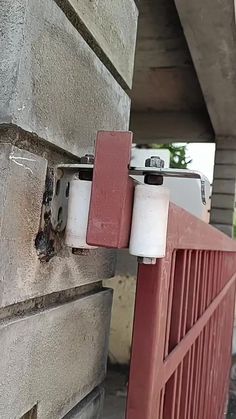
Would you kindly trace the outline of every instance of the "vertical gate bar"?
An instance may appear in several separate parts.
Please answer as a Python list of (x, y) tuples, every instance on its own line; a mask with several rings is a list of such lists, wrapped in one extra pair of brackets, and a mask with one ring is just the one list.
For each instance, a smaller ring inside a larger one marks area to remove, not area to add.
[(169, 352), (174, 349), (174, 348), (179, 342), (181, 337), (182, 325), (181, 325), (183, 305), (184, 295), (184, 281), (186, 269), (187, 255), (186, 251), (177, 252), (176, 266), (175, 275), (175, 280), (173, 294), (173, 303), (172, 308), (171, 323), (169, 345)]
[[(192, 251), (190, 250), (187, 255), (187, 265), (184, 283), (185, 292), (184, 293), (184, 300), (182, 318), (181, 323), (182, 321), (182, 327), (181, 340), (185, 336), (188, 330), (188, 325), (189, 321), (188, 317), (189, 313), (189, 291), (191, 287), (193, 280), (191, 276), (192, 270), (191, 272), (192, 258)], [(186, 417), (187, 406), (188, 402), (188, 397), (190, 382), (190, 369), (191, 365), (190, 360), (191, 360), (190, 355), (190, 350), (185, 357), (183, 361), (183, 365), (182, 386), (181, 390), (180, 413), (180, 417), (181, 419)]]
[[(213, 355), (212, 366), (211, 392), (211, 404), (209, 408), (209, 417), (210, 419), (214, 419), (214, 408), (216, 401), (216, 382), (215, 378), (217, 365), (216, 366), (217, 358), (217, 336), (218, 318), (219, 314), (218, 310), (214, 313), (213, 318), (213, 331), (212, 329), (213, 337), (213, 344), (212, 351)], [(211, 301), (216, 297), (217, 293), (217, 279), (219, 263), (219, 253), (215, 251), (214, 256), (214, 267), (213, 274), (212, 295), (212, 299)]]
[[(226, 331), (226, 326), (222, 331), (222, 340), (221, 357), (221, 361), (220, 366), (222, 373), (223, 371), (223, 376), (221, 380), (220, 391), (221, 399), (221, 403), (219, 406), (219, 417), (223, 418), (222, 417), (222, 408), (224, 404), (225, 394), (225, 390), (226, 384), (228, 380), (228, 376), (227, 372), (228, 368), (228, 355), (229, 337), (228, 339), (229, 333), (227, 329)], [(229, 315), (228, 317), (229, 311), (225, 309), (228, 308), (230, 304), (229, 297), (230, 296), (226, 296), (223, 307), (223, 319), (222, 323), (226, 324), (224, 325), (229, 325)]]
[(211, 332), (209, 347), (209, 358), (210, 356), (209, 363), (209, 373), (208, 371), (209, 376), (208, 381), (206, 386), (207, 396), (207, 401), (208, 401), (206, 409), (205, 418), (208, 419), (210, 418), (210, 412), (212, 400), (212, 388), (213, 372), (214, 352), (213, 350), (214, 346), (214, 331), (215, 327), (214, 316), (210, 319), (209, 325)]
[[(198, 356), (199, 358), (197, 376), (197, 390), (195, 402), (195, 419), (199, 419), (200, 411), (200, 397), (201, 389), (202, 375), (203, 353), (204, 331), (205, 330), (203, 330), (199, 338), (199, 347)], [(200, 283), (199, 291), (198, 310), (198, 318), (201, 316), (204, 310), (204, 300), (205, 286), (206, 264), (206, 260), (207, 254), (204, 250), (203, 255), (201, 270)]]
[(210, 337), (209, 346), (209, 357), (208, 361), (209, 365), (208, 370), (208, 377), (206, 387), (206, 398), (205, 415), (205, 419), (209, 419), (210, 417), (210, 408), (212, 400), (212, 385), (213, 369), (212, 371), (213, 365), (213, 360), (214, 356), (213, 349), (213, 339), (214, 341), (213, 331), (214, 325), (213, 318), (211, 318), (209, 322)]
[(224, 404), (224, 400), (226, 400), (226, 396), (229, 383), (229, 374), (231, 362), (230, 363), (231, 357), (231, 350), (232, 334), (234, 319), (234, 312), (235, 290), (235, 284), (233, 289), (229, 292), (225, 299), (224, 315), (225, 317), (224, 324), (229, 326), (223, 330), (223, 336), (224, 350), (222, 356), (222, 369), (225, 364), (229, 364), (226, 368), (225, 375), (222, 385), (221, 389), (223, 398), (220, 413), (223, 418), (223, 414), (222, 409)]
[[(207, 419), (208, 418), (207, 414), (209, 401), (210, 397), (210, 386), (211, 374), (211, 370), (212, 350), (211, 352), (212, 344), (212, 335), (211, 320), (213, 319), (210, 319), (207, 329), (206, 353), (206, 379), (204, 385), (205, 387), (203, 405), (203, 419)], [(213, 269), (214, 256), (213, 252), (209, 252), (209, 259), (207, 277), (207, 291), (206, 304), (206, 308), (209, 307), (211, 300), (212, 295)]]
[(180, 411), (180, 417), (181, 419), (185, 419), (186, 417), (188, 406), (189, 384), (190, 386), (190, 374), (191, 362), (190, 349), (189, 351), (186, 355), (183, 361), (183, 368), (182, 383), (181, 392)]
[[(207, 331), (206, 326), (203, 330), (202, 334), (201, 351), (201, 365), (199, 373), (200, 375), (200, 386), (198, 394), (198, 404), (199, 416), (202, 417), (203, 415), (203, 397), (204, 399), (203, 383), (205, 382), (206, 370), (206, 349), (207, 335)], [(202, 292), (200, 298), (200, 315), (202, 315), (206, 309), (207, 287), (208, 260), (209, 256), (209, 255), (207, 251), (205, 251), (204, 254), (203, 272), (202, 279)]]
[[(192, 253), (192, 259), (190, 276), (189, 299), (188, 303), (187, 324), (187, 331), (190, 330), (194, 323), (195, 307), (195, 303), (197, 291), (197, 279), (198, 267), (199, 253), (196, 251)], [(193, 383), (194, 377), (195, 359), (195, 355), (196, 343), (190, 349), (189, 355), (190, 359), (190, 373), (189, 382), (188, 386), (189, 386), (188, 396), (186, 399), (187, 404), (187, 408), (185, 418), (188, 419), (191, 414), (191, 404), (193, 396), (193, 389), (194, 391)]]
[[(224, 323), (224, 318), (225, 300), (223, 300), (220, 306), (220, 315), (218, 327), (219, 333), (218, 338), (219, 342), (218, 347), (218, 361), (217, 365), (218, 375), (217, 398), (217, 404), (216, 417), (218, 417), (220, 412), (220, 408), (222, 401), (222, 382), (224, 381), (224, 377), (222, 375), (222, 356), (224, 345), (223, 339), (224, 337), (223, 331)], [(221, 377), (219, 376), (219, 372), (221, 373)]]
[(161, 391), (160, 402), (160, 406), (158, 419), (163, 419), (163, 412), (164, 406), (164, 402), (165, 386)]
[(169, 342), (170, 334), (171, 318), (172, 306), (173, 298), (174, 280), (175, 276), (176, 256), (176, 251), (174, 250), (172, 255), (171, 270), (170, 280), (169, 293), (168, 303), (167, 322), (166, 329), (165, 346), (165, 350), (164, 357), (168, 356), (169, 352)]
[[(169, 340), (170, 336), (171, 318), (172, 309), (173, 295), (175, 275), (176, 259), (176, 251), (173, 251), (172, 258), (170, 281), (169, 294), (168, 308), (167, 319), (166, 336), (165, 341), (165, 358), (169, 353)], [(164, 399), (164, 419), (167, 418), (174, 419), (174, 411), (176, 392), (176, 380), (177, 378), (175, 373), (166, 385)]]
[(214, 373), (213, 377), (214, 389), (213, 397), (212, 410), (212, 419), (215, 419), (216, 415), (217, 396), (218, 380), (217, 366), (218, 358), (219, 345), (217, 332), (218, 328), (219, 320), (220, 316), (220, 312), (219, 307), (215, 314), (216, 332), (215, 338), (214, 355)]
[[(205, 385), (207, 377), (208, 362), (208, 357), (209, 335), (209, 329), (208, 324), (204, 329), (203, 333), (204, 335), (204, 341), (202, 357), (202, 365), (201, 384), (200, 399), (199, 403), (200, 403), (199, 413), (201, 418), (205, 417), (204, 416), (204, 410), (205, 394), (206, 390)], [(206, 310), (207, 306), (207, 299), (209, 283), (208, 280), (208, 276), (209, 256), (209, 252), (206, 252), (206, 260), (204, 274), (204, 289), (202, 307), (201, 315)]]
[(204, 336), (203, 335), (203, 331), (202, 331), (199, 337), (199, 344), (198, 357), (199, 357), (197, 373), (197, 388), (195, 401), (195, 406), (194, 417), (195, 419), (199, 419), (199, 403), (201, 387), (201, 381), (202, 363), (202, 358), (203, 340)]
[(218, 281), (218, 294), (221, 290), (221, 280), (222, 276), (223, 262), (223, 254), (224, 253), (220, 252), (219, 262), (219, 266)]
[(220, 345), (219, 337), (218, 333), (219, 323), (221, 315), (221, 311), (219, 306), (216, 312), (215, 311), (216, 321), (216, 331), (215, 340), (214, 365), (214, 376), (213, 380), (214, 386), (213, 400), (212, 409), (212, 419), (216, 419), (215, 418), (217, 414), (218, 392), (219, 383), (219, 379), (218, 375), (219, 375), (218, 367), (219, 363)]
[[(220, 352), (218, 331), (221, 312), (219, 307), (215, 313), (215, 335), (214, 356), (214, 362), (213, 377), (214, 389), (213, 393), (212, 414), (212, 419), (214, 419), (217, 413), (218, 390), (218, 375), (217, 377), (218, 372), (219, 352), (219, 350)], [(213, 290), (214, 294), (214, 299), (218, 293), (218, 275), (219, 277), (221, 259), (220, 252), (216, 253), (215, 267), (215, 271), (214, 273), (215, 277)]]
[(166, 385), (165, 391), (164, 406), (164, 419), (175, 419), (175, 411), (176, 397), (176, 393), (177, 385), (176, 387), (177, 377), (177, 371), (175, 371), (175, 372), (169, 380)]
[[(133, 339), (129, 385), (126, 415), (126, 419), (154, 419), (159, 409), (161, 388), (158, 385), (157, 377), (160, 369), (163, 363), (165, 343), (165, 329), (162, 324), (166, 325), (168, 298), (169, 283), (170, 279), (172, 252), (169, 252), (166, 258), (158, 261), (156, 265), (150, 266), (140, 265), (138, 273)], [(143, 381), (145, 376), (145, 384)]]
[(187, 324), (188, 304), (189, 292), (190, 274), (191, 268), (191, 263), (192, 251), (190, 251), (192, 250), (186, 251), (186, 269), (184, 273), (183, 282), (184, 293), (183, 298), (182, 314), (181, 319), (181, 328), (180, 339), (181, 339), (185, 336), (186, 332)]
[[(232, 337), (232, 333), (230, 333), (230, 326), (228, 329), (228, 334), (226, 329), (224, 333), (225, 335), (227, 332), (227, 339), (225, 336), (225, 350), (224, 363), (227, 363), (226, 371), (225, 376), (223, 391), (222, 396), (223, 394), (223, 399), (221, 409), (221, 418), (223, 418), (227, 396), (227, 394), (229, 390), (229, 382), (231, 366), (231, 347)], [(226, 320), (226, 324), (231, 325), (231, 330), (233, 330), (233, 322), (234, 322), (233, 318), (232, 313), (234, 313), (234, 299), (233, 295), (229, 293), (227, 297), (228, 297), (226, 301), (226, 306), (228, 309), (225, 315), (227, 318)], [(229, 308), (231, 305), (232, 309), (230, 311)]]
[(203, 341), (202, 354), (201, 373), (200, 385), (199, 400), (199, 416), (203, 419), (204, 415), (204, 404), (205, 398), (204, 400), (205, 394), (205, 384), (207, 372), (207, 361), (206, 359), (208, 347), (208, 338), (209, 334), (208, 325), (204, 328), (203, 333)]
[(205, 376), (205, 382), (203, 382), (204, 389), (204, 393), (202, 399), (203, 410), (203, 414), (202, 419), (207, 419), (206, 412), (207, 412), (210, 395), (209, 390), (210, 375), (211, 373), (210, 367), (212, 354), (211, 349), (211, 342), (212, 344), (211, 335), (211, 318), (206, 328), (207, 335), (206, 342), (206, 354), (205, 367), (206, 371)]
[[(216, 390), (216, 398), (215, 417), (219, 417), (219, 408), (221, 404), (221, 383), (223, 379), (223, 376), (219, 377), (219, 371), (220, 371), (222, 375), (221, 367), (222, 359), (222, 349), (223, 341), (222, 343), (223, 333), (222, 335), (224, 324), (224, 300), (219, 307), (219, 315), (218, 319), (217, 338), (218, 342), (217, 349), (217, 358), (216, 377), (217, 381)], [(217, 278), (217, 295), (220, 291), (221, 287), (221, 279), (222, 267), (223, 257), (222, 252), (219, 252), (219, 256)]]
[[(206, 419), (211, 419), (212, 415), (213, 391), (213, 387), (214, 383), (213, 384), (214, 370), (214, 361), (216, 346), (216, 318), (215, 313), (210, 321), (211, 336), (210, 347), (210, 363), (209, 370), (210, 372), (209, 383), (207, 387), (208, 393), (208, 405), (206, 411)], [(209, 300), (210, 304), (212, 302), (215, 294), (215, 284), (216, 268), (217, 256), (216, 252), (212, 252), (211, 271), (210, 278), (211, 280), (211, 284)]]
[(182, 361), (178, 368), (177, 372), (176, 389), (176, 395), (175, 412), (175, 419), (180, 419), (180, 412), (181, 394), (182, 385), (183, 369), (183, 363)]
[[(176, 253), (176, 265), (174, 281), (173, 296), (173, 302), (171, 316), (169, 347), (168, 352), (171, 352), (178, 343), (180, 342), (182, 329), (182, 321), (184, 297), (184, 282), (187, 265), (187, 251), (182, 251)], [(172, 405), (168, 406), (167, 401), (171, 399), (174, 406), (174, 410), (175, 414), (174, 419), (178, 419), (178, 413), (180, 409), (180, 402), (183, 365), (181, 364), (178, 369), (173, 379), (167, 387), (168, 394), (166, 395), (166, 399), (165, 403), (166, 407), (166, 415), (171, 414), (167, 412), (169, 409), (173, 411)]]
[[(197, 396), (199, 388), (199, 377), (200, 375), (199, 370), (200, 366), (201, 348), (201, 336), (197, 339), (195, 347), (194, 365), (195, 363), (194, 372), (194, 395), (191, 408), (192, 414), (193, 419), (197, 419)], [(200, 302), (201, 286), (201, 281), (203, 269), (203, 263), (204, 255), (202, 251), (199, 251), (199, 260), (197, 276), (197, 282), (196, 297), (194, 315), (194, 323), (198, 320), (200, 311), (200, 305), (199, 300)]]

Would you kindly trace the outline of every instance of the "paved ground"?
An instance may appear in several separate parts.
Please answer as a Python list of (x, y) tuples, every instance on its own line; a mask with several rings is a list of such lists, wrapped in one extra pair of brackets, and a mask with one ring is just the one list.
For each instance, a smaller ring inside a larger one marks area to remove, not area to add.
[(230, 386), (229, 399), (228, 410), (227, 419), (236, 419), (236, 381), (234, 376), (234, 379), (231, 379)]
[[(114, 371), (109, 371), (106, 382), (106, 395), (103, 419), (125, 419), (126, 392), (127, 394), (127, 373), (125, 373)], [(230, 394), (228, 410), (227, 419), (236, 419), (236, 381), (231, 380), (230, 389)]]
[(106, 396), (104, 410), (103, 419), (124, 419), (125, 415), (126, 398), (127, 390), (126, 384), (127, 382), (127, 374), (113, 371), (109, 371), (106, 382)]

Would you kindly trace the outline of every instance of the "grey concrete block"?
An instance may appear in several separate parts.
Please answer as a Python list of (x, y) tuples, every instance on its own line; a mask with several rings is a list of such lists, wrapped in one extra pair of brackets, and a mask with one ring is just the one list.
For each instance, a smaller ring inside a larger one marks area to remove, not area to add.
[(215, 228), (219, 230), (225, 234), (230, 237), (233, 237), (233, 227), (229, 225), (221, 224), (219, 224), (212, 222), (211, 223)]
[(115, 263), (115, 251), (102, 249), (91, 251), (90, 256), (84, 257), (72, 255), (71, 250), (63, 246), (63, 237), (60, 244), (62, 248), (57, 255), (47, 263), (40, 263), (35, 246), (35, 239), (39, 229), (47, 163), (44, 159), (26, 151), (21, 150), (9, 144), (2, 144), (0, 148), (0, 192), (1, 196), (0, 205), (0, 252), (1, 256), (0, 267), (0, 307), (9, 305), (35, 297), (91, 283), (113, 275)]
[[(233, 355), (236, 355), (236, 326), (234, 326), (233, 331), (232, 347), (232, 351)], [(235, 374), (234, 378), (236, 381), (236, 371), (235, 369)]]
[(233, 194), (227, 194), (229, 195), (223, 194), (213, 194), (212, 198), (211, 199), (211, 207), (214, 208), (221, 208), (234, 210), (235, 200), (235, 195)]
[(0, 146), (0, 189), (1, 196), (0, 205), (0, 252), (1, 256), (0, 269), (0, 305), (15, 303), (17, 298), (24, 298), (25, 294), (24, 290), (28, 281), (30, 284), (35, 276), (35, 271), (38, 260), (34, 245), (34, 241), (39, 228), (47, 164), (46, 160), (31, 153), (19, 149), (8, 144), (4, 144)]
[(214, 180), (213, 187), (213, 195), (215, 191), (217, 193), (234, 194), (235, 192), (235, 180), (231, 180), (219, 179), (215, 178)]
[(63, 419), (102, 419), (103, 408), (105, 392), (103, 388), (97, 388), (87, 397), (67, 414)]
[[(101, 2), (94, 0), (89, 2), (82, 0), (68, 0), (68, 2), (73, 8), (76, 13), (96, 42), (106, 55), (129, 87), (131, 87), (132, 83), (136, 39), (138, 12), (134, 0), (110, 0)], [(65, 2), (60, 2), (65, 9)]]
[(225, 164), (236, 165), (236, 150), (217, 150), (215, 157), (216, 164)]
[[(235, 109), (236, 101), (235, 67), (236, 63), (235, 35), (232, 25), (232, 18), (234, 21), (235, 11), (234, 1), (224, 2), (218, 2), (217, 8), (212, 9), (212, 0), (196, 0), (192, 1), (184, 0), (175, 0), (175, 2), (179, 16), (201, 86), (206, 104), (217, 136), (236, 136), (236, 121), (231, 109)], [(217, 37), (215, 32), (217, 27)]]
[(225, 179), (236, 179), (236, 165), (224, 164), (216, 164), (214, 170), (214, 175), (216, 178)]
[(219, 135), (216, 139), (216, 144), (217, 150), (221, 150), (221, 149), (225, 150), (229, 149), (230, 150), (236, 150), (236, 137), (219, 137)]
[(214, 208), (214, 206), (211, 210), (211, 222), (215, 224), (227, 224), (231, 226), (232, 226), (233, 222), (234, 208), (228, 209), (222, 209)]
[(0, 345), (1, 349), (0, 372), (0, 419), (8, 419), (19, 418), (37, 403), (37, 419), (58, 419), (64, 416), (96, 387), (103, 381), (105, 374), (112, 295), (109, 289), (105, 291), (23, 318), (18, 318), (0, 324)]
[(97, 131), (102, 129), (115, 130), (128, 130), (129, 120), (130, 99), (70, 22), (62, 11), (53, 0), (32, 1), (20, 0), (4, 0), (1, 4), (1, 11), (0, 22), (3, 57), (0, 62), (0, 123), (13, 123), (30, 132), (34, 132), (43, 139), (76, 155), (81, 155), (84, 150), (92, 149)]

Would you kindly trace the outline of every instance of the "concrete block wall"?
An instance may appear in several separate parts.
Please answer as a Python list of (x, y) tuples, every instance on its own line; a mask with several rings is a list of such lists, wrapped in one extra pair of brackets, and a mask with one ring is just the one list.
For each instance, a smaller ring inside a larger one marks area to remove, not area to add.
[(214, 177), (211, 210), (211, 223), (216, 227), (231, 237), (233, 232), (233, 224), (235, 201), (236, 175), (236, 151), (235, 138), (227, 137), (217, 138), (216, 147)]
[[(97, 129), (126, 130), (129, 126), (130, 99), (123, 86), (131, 86), (138, 14), (133, 0), (118, 2), (104, 1), (102, 6), (94, 0), (86, 7), (85, 2), (44, 0), (38, 1), (2, 0), (0, 23), (1, 31), (0, 94), (0, 280), (0, 345), (2, 349), (2, 361), (0, 365), (0, 419), (63, 419), (97, 419), (102, 417), (102, 404), (104, 393), (101, 386), (105, 376), (112, 300), (112, 291), (103, 288), (102, 280), (113, 276), (115, 267), (115, 255), (113, 251), (100, 249), (92, 251), (87, 257), (73, 255), (64, 244), (64, 233), (50, 232), (50, 202), (53, 189), (53, 172), (57, 163), (78, 163), (78, 157), (93, 150)], [(44, 212), (47, 204), (47, 220)], [(93, 19), (95, 10), (98, 18)]]

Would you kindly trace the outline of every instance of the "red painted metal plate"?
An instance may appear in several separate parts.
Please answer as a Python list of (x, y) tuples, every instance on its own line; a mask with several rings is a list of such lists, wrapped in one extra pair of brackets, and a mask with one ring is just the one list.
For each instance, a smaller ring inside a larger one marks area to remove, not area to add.
[(116, 131), (108, 132), (102, 131), (98, 133), (96, 144), (95, 163), (93, 174), (93, 180), (87, 236), (87, 244), (110, 248), (127, 248), (129, 245), (129, 240), (131, 224), (134, 185), (129, 176), (128, 168), (130, 163), (133, 133), (129, 132), (122, 132)]

